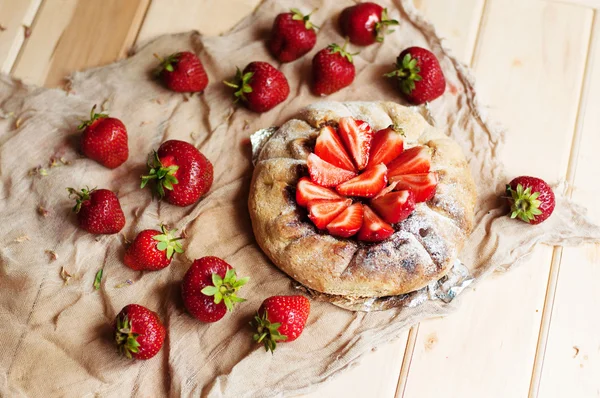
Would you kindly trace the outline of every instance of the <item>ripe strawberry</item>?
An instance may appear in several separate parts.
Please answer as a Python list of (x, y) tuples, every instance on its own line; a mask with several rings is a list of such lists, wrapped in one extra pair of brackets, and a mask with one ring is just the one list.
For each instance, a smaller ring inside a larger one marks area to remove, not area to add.
[(356, 176), (354, 172), (339, 168), (323, 160), (313, 153), (311, 153), (307, 159), (307, 164), (312, 181), (324, 187), (329, 187), (336, 186)]
[(383, 164), (379, 164), (366, 171), (354, 178), (341, 184), (336, 187), (337, 192), (345, 196), (354, 196), (370, 198), (375, 196), (387, 185), (387, 167)]
[(168, 266), (171, 262), (174, 252), (183, 253), (182, 247), (179, 240), (183, 238), (173, 236), (174, 231), (170, 231), (163, 225), (161, 225), (161, 231), (149, 229), (140, 232), (125, 252), (124, 263), (133, 270), (141, 270), (154, 271), (162, 269)]
[(395, 70), (385, 75), (387, 77), (397, 78), (399, 86), (402, 92), (409, 101), (415, 104), (420, 104), (432, 101), (440, 96), (445, 92), (446, 82), (438, 60), (433, 53), (428, 50), (418, 47), (410, 47), (401, 52), (397, 59)]
[(281, 62), (291, 62), (301, 57), (310, 51), (316, 43), (316, 33), (313, 25), (309, 20), (310, 14), (304, 16), (297, 8), (292, 8), (289, 13), (282, 13), (277, 15), (272, 29), (268, 47), (272, 54)]
[(431, 162), (431, 153), (430, 149), (424, 146), (416, 146), (403, 152), (388, 165), (388, 176), (391, 177), (404, 174), (412, 174), (425, 173), (430, 170)]
[(335, 166), (341, 168), (351, 171), (355, 171), (355, 168), (340, 139), (333, 127), (329, 126), (326, 126), (321, 129), (316, 141), (314, 153), (322, 159)]
[(408, 190), (401, 190), (403, 191), (391, 192), (377, 197), (371, 200), (370, 205), (383, 220), (391, 224), (399, 223), (408, 217), (412, 213), (415, 208), (415, 198), (413, 192)]
[(360, 229), (363, 223), (363, 207), (361, 203), (354, 203), (337, 216), (333, 221), (328, 224), (326, 228), (330, 235), (346, 238), (356, 234)]
[(244, 68), (243, 73), (238, 67), (234, 82), (223, 82), (228, 86), (235, 89), (235, 103), (241, 99), (250, 110), (261, 113), (268, 111), (283, 101), (288, 97), (290, 89), (286, 78), (284, 74), (271, 65), (265, 62), (251, 62)]
[(158, 150), (151, 154), (148, 161), (149, 174), (142, 177), (141, 189), (145, 187), (149, 181), (155, 180), (155, 190), (160, 198), (165, 198), (169, 203), (179, 206), (186, 206), (196, 203), (210, 188), (213, 181), (213, 166), (205, 156), (192, 145), (186, 142), (177, 140), (169, 140), (160, 145)]
[(319, 199), (327, 200), (331, 200), (344, 199), (334, 191), (316, 184), (310, 181), (310, 179), (306, 177), (302, 177), (298, 182), (296, 188), (296, 200), (297, 204), (303, 207), (307, 205), (309, 201)]
[(390, 237), (394, 233), (394, 229), (377, 215), (369, 206), (365, 205), (363, 207), (363, 224), (358, 233), (357, 239), (368, 242), (380, 242)]
[[(383, 42), (385, 31), (388, 25), (399, 25), (398, 21), (387, 19), (387, 10), (376, 4), (371, 2), (364, 2), (344, 9), (341, 14), (339, 21), (342, 35), (348, 37), (351, 43), (364, 46), (369, 45), (375, 42)], [(386, 32), (391, 33), (392, 31)]]
[(202, 63), (196, 54), (189, 52), (179, 52), (171, 55), (164, 59), (155, 54), (155, 56), (161, 61), (156, 73), (163, 81), (166, 86), (170, 89), (177, 92), (202, 92), (208, 86), (208, 77)]
[(397, 183), (396, 184), (395, 190), (411, 190), (415, 196), (414, 200), (417, 203), (428, 201), (434, 196), (439, 179), (437, 172), (430, 172), (428, 173), (410, 174), (398, 175), (390, 178), (390, 181)]
[(344, 117), (339, 120), (339, 134), (346, 147), (350, 153), (358, 170), (362, 170), (367, 167), (373, 134), (372, 130), (368, 123), (348, 117)]
[(96, 105), (94, 105), (91, 112), (89, 121), (83, 121), (77, 128), (83, 131), (80, 144), (83, 154), (89, 158), (109, 168), (115, 168), (119, 166), (127, 160), (129, 152), (128, 147), (128, 137), (125, 125), (118, 119), (109, 117), (107, 114), (101, 113), (99, 114), (95, 113)]
[(553, 191), (547, 183), (539, 178), (527, 176), (521, 176), (512, 180), (506, 187), (506, 192), (511, 208), (511, 218), (518, 218), (525, 222), (532, 224), (538, 224), (546, 220), (552, 213), (555, 207), (555, 197)]
[(375, 133), (372, 140), (371, 147), (367, 169), (375, 166), (381, 163), (387, 165), (396, 158), (403, 152), (403, 147), (404, 143), (403, 139), (404, 133), (400, 127), (392, 125)]
[(309, 212), (309, 217), (315, 226), (319, 229), (325, 229), (329, 223), (333, 221), (336, 217), (352, 204), (352, 200), (348, 199), (332, 200), (317, 200), (308, 201), (307, 208)]
[(229, 264), (217, 257), (204, 257), (194, 261), (184, 277), (182, 284), (182, 295), (184, 304), (189, 313), (202, 322), (215, 322), (223, 318), (227, 311), (232, 311), (235, 304), (246, 300), (236, 296), (238, 290), (249, 281), (248, 276), (237, 280), (236, 271)]
[(340, 90), (345, 87), (349, 86), (353, 81), (355, 76), (355, 69), (352, 58), (353, 55), (345, 50), (346, 44), (342, 47), (336, 44), (331, 44), (327, 47), (319, 51), (314, 57), (312, 63), (312, 90), (314, 94), (322, 96), (331, 94)]
[(112, 191), (104, 189), (82, 189), (79, 192), (72, 188), (67, 188), (70, 196), (75, 196), (76, 204), (72, 209), (77, 215), (79, 226), (83, 229), (94, 234), (113, 234), (118, 232), (125, 226), (125, 218), (118, 198)]
[(259, 343), (263, 343), (266, 351), (274, 352), (276, 348), (277, 342), (291, 342), (297, 339), (303, 331), (310, 312), (310, 302), (305, 296), (273, 296), (264, 300), (251, 323), (256, 332), (253, 336), (253, 340)]
[(121, 354), (130, 359), (134, 358), (143, 360), (152, 358), (159, 352), (163, 345), (166, 333), (165, 328), (156, 313), (140, 305), (134, 304), (129, 304), (123, 308), (117, 316), (114, 325), (114, 330), (115, 340)]

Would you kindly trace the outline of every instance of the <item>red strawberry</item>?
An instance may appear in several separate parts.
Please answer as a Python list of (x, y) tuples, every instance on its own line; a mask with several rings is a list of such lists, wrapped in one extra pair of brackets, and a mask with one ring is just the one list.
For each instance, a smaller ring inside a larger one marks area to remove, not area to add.
[(213, 181), (213, 166), (205, 156), (192, 145), (186, 142), (177, 140), (168, 140), (161, 145), (158, 150), (152, 153), (149, 158), (148, 164), (149, 174), (142, 177), (141, 189), (145, 187), (150, 180), (155, 180), (155, 190), (160, 198), (165, 198), (169, 203), (179, 206), (186, 206), (196, 203), (210, 188)]
[(353, 82), (355, 75), (355, 69), (352, 58), (353, 54), (345, 51), (345, 44), (343, 48), (336, 44), (332, 44), (327, 47), (319, 51), (314, 57), (312, 63), (312, 90), (314, 94), (322, 96), (331, 94), (340, 90), (348, 86)]
[(386, 194), (378, 197), (371, 200), (370, 205), (383, 220), (391, 224), (399, 223), (408, 217), (412, 213), (415, 208), (415, 201), (413, 191), (403, 190), (402, 191), (392, 192)]
[(363, 207), (363, 224), (358, 233), (357, 239), (368, 242), (380, 242), (390, 237), (394, 233), (394, 229), (377, 215), (369, 206), (365, 205)]
[(391, 181), (396, 183), (396, 190), (411, 190), (415, 196), (414, 200), (416, 203), (428, 201), (434, 196), (439, 178), (437, 172), (428, 172), (430, 173), (410, 174), (399, 175), (390, 178)]
[(131, 359), (132, 358), (144, 360), (152, 358), (159, 352), (163, 345), (166, 333), (165, 328), (156, 313), (140, 305), (134, 304), (129, 304), (123, 308), (117, 316), (114, 325), (114, 330), (115, 340), (121, 354)]
[(223, 82), (228, 86), (236, 89), (235, 96), (235, 102), (241, 99), (250, 110), (259, 113), (268, 111), (283, 101), (288, 97), (290, 89), (286, 78), (284, 74), (271, 65), (265, 62), (252, 62), (244, 68), (243, 73), (238, 67), (234, 82)]
[(298, 205), (302, 206), (306, 206), (309, 201), (319, 199), (327, 200), (331, 200), (344, 199), (334, 191), (316, 184), (310, 181), (310, 179), (306, 177), (302, 177), (298, 182), (296, 188), (296, 201)]
[(203, 322), (215, 322), (223, 318), (227, 311), (232, 311), (235, 304), (246, 300), (237, 296), (237, 291), (249, 281), (248, 277), (237, 279), (235, 270), (227, 263), (218, 257), (204, 257), (194, 261), (184, 277), (182, 283), (182, 296), (185, 307), (192, 316)]
[(350, 153), (358, 170), (362, 170), (366, 168), (369, 159), (369, 155), (373, 134), (372, 130), (368, 123), (360, 120), (356, 120), (351, 117), (344, 117), (339, 120), (339, 134), (346, 147)]
[(385, 31), (388, 25), (398, 25), (398, 21), (387, 19), (387, 10), (374, 3), (368, 2), (364, 2), (344, 9), (341, 14), (339, 21), (342, 35), (348, 37), (353, 44), (366, 46), (376, 42), (383, 42)]
[(149, 229), (139, 233), (125, 252), (124, 263), (133, 270), (144, 270), (153, 271), (162, 269), (168, 266), (171, 262), (174, 252), (183, 253), (182, 247), (179, 241), (181, 239), (172, 235), (175, 230), (170, 231), (163, 225), (161, 225), (161, 231)]
[(277, 15), (272, 29), (268, 47), (272, 54), (281, 62), (291, 62), (301, 57), (310, 51), (316, 43), (316, 35), (313, 24), (309, 20), (310, 14), (304, 16), (298, 9), (292, 8), (289, 13), (282, 13)]
[(397, 126), (389, 126), (388, 128), (378, 131), (374, 136), (371, 145), (371, 147), (367, 169), (382, 163), (387, 165), (396, 158), (403, 152), (403, 147), (404, 143), (403, 138), (404, 134), (401, 128)]
[(89, 158), (109, 168), (115, 168), (119, 166), (127, 160), (129, 152), (128, 147), (128, 137), (126, 127), (119, 119), (108, 117), (108, 115), (101, 113), (99, 114), (95, 113), (96, 104), (91, 111), (90, 119), (81, 123), (78, 128), (83, 130), (80, 143), (82, 152)]
[(339, 237), (347, 238), (357, 233), (363, 224), (363, 207), (361, 203), (354, 203), (337, 216), (334, 220), (327, 225), (327, 230), (331, 235)]
[(164, 59), (154, 54), (161, 62), (156, 73), (163, 81), (166, 86), (170, 89), (177, 92), (202, 92), (208, 86), (208, 77), (202, 63), (196, 54), (189, 52), (179, 52), (171, 55)]
[(506, 187), (506, 192), (511, 208), (511, 218), (518, 218), (530, 224), (538, 224), (546, 220), (552, 214), (555, 207), (555, 197), (553, 191), (547, 183), (539, 178), (527, 176), (521, 176), (512, 180)]
[(440, 96), (445, 92), (446, 82), (438, 60), (433, 53), (428, 50), (418, 47), (410, 47), (401, 52), (397, 59), (395, 70), (385, 75), (387, 77), (397, 78), (399, 86), (402, 92), (409, 101), (415, 104), (420, 104), (432, 101)]
[(321, 129), (316, 141), (314, 153), (322, 159), (331, 164), (337, 167), (352, 171), (355, 171), (354, 166), (343, 145), (338, 135), (331, 126), (326, 126)]
[(352, 204), (352, 200), (348, 199), (341, 199), (339, 200), (313, 200), (307, 203), (307, 208), (309, 212), (309, 217), (314, 224), (319, 229), (325, 229), (329, 223), (333, 221), (336, 217)]
[(338, 185), (356, 176), (354, 172), (339, 168), (323, 160), (313, 153), (311, 153), (307, 159), (307, 164), (312, 181), (324, 187), (330, 187)]
[(256, 332), (253, 336), (253, 340), (259, 343), (263, 343), (266, 350), (273, 352), (276, 348), (277, 342), (290, 342), (295, 340), (299, 337), (303, 330), (310, 312), (310, 302), (305, 296), (273, 296), (265, 299), (251, 323)]
[(94, 234), (113, 234), (118, 232), (125, 226), (125, 218), (118, 198), (112, 191), (104, 189), (82, 189), (79, 192), (72, 188), (68, 188), (69, 196), (76, 196), (76, 205), (72, 208), (77, 215), (79, 226), (83, 229)]
[(424, 146), (416, 146), (403, 152), (388, 165), (388, 174), (390, 178), (394, 176), (405, 174), (412, 174), (425, 173), (430, 170), (431, 160), (431, 153), (430, 149)]
[(379, 164), (364, 172), (358, 176), (337, 186), (336, 189), (341, 195), (348, 196), (356, 196), (370, 198), (375, 196), (387, 185), (387, 167), (383, 164)]

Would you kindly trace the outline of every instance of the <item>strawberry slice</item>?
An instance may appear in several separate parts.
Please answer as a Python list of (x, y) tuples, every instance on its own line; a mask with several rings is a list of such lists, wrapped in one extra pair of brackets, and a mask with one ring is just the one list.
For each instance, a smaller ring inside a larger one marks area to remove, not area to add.
[(403, 190), (395, 192), (391, 192), (373, 199), (370, 204), (374, 211), (385, 221), (392, 224), (397, 223), (407, 218), (412, 213), (415, 208), (415, 201), (413, 192), (408, 190)]
[(384, 189), (387, 183), (387, 167), (383, 164), (379, 164), (373, 168), (364, 172), (358, 176), (337, 186), (337, 192), (345, 196), (355, 196), (371, 198), (375, 196), (383, 189)]
[(403, 151), (403, 146), (404, 144), (402, 131), (399, 127), (391, 126), (387, 128), (380, 130), (375, 134), (372, 142), (367, 169), (379, 164), (382, 163), (386, 165), (399, 156)]
[(337, 167), (323, 160), (312, 152), (307, 159), (307, 163), (311, 180), (321, 186), (328, 187), (336, 186), (355, 177), (356, 173)]
[(341, 168), (351, 171), (355, 171), (355, 168), (349, 156), (344, 148), (343, 144), (335, 130), (330, 126), (326, 126), (321, 129), (318, 137), (316, 141), (314, 153), (322, 159), (335, 166)]
[(296, 201), (298, 205), (305, 207), (309, 201), (319, 199), (327, 200), (331, 200), (344, 199), (334, 191), (330, 189), (321, 186), (314, 183), (307, 177), (303, 177), (297, 182), (296, 193)]
[(396, 182), (396, 190), (411, 190), (415, 196), (414, 199), (416, 203), (427, 201), (434, 196), (439, 179), (437, 172), (428, 172), (430, 173), (408, 174), (395, 176), (391, 178), (391, 182)]
[(403, 152), (388, 165), (390, 177), (405, 174), (427, 173), (430, 169), (431, 161), (431, 154), (429, 148), (422, 146), (418, 146), (409, 149)]
[(362, 170), (365, 169), (368, 163), (370, 149), (373, 133), (369, 124), (363, 121), (353, 119), (352, 117), (344, 117), (339, 120), (339, 134), (347, 149), (350, 153), (358, 170)]
[(326, 228), (331, 235), (339, 237), (347, 238), (357, 233), (363, 224), (363, 207), (361, 203), (354, 203), (337, 216), (332, 222), (328, 224)]
[(318, 229), (325, 229), (329, 223), (333, 221), (336, 217), (352, 204), (352, 199), (342, 199), (340, 200), (315, 200), (308, 202), (307, 207), (309, 213), (309, 217)]
[(368, 242), (380, 242), (390, 237), (394, 233), (394, 229), (377, 215), (369, 206), (365, 205), (363, 207), (363, 224), (358, 233), (357, 239)]

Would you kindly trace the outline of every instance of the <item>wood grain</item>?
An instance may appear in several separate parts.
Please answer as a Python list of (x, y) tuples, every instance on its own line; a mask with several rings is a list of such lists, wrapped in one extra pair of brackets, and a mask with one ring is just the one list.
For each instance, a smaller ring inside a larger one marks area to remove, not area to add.
[(42, 0), (4, 0), (0, 2), (0, 71), (6, 73), (10, 72), (18, 55), (22, 45), (26, 39), (25, 34), (26, 28), (30, 26)]

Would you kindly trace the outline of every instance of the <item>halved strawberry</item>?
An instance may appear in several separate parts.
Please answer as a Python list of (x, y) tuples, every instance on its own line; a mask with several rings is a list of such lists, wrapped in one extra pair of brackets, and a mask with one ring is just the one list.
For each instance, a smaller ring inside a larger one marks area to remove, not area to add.
[(408, 190), (402, 190), (395, 192), (391, 192), (373, 199), (370, 204), (374, 211), (385, 221), (392, 224), (397, 223), (407, 218), (415, 208), (415, 201), (413, 192)]
[(380, 164), (364, 172), (358, 176), (341, 184), (336, 187), (337, 192), (345, 196), (355, 196), (371, 198), (377, 195), (387, 184), (387, 168), (384, 164)]
[(380, 242), (390, 237), (394, 233), (394, 229), (377, 215), (369, 206), (365, 205), (363, 207), (363, 224), (358, 233), (357, 239), (368, 242)]
[(356, 234), (363, 224), (363, 207), (361, 203), (354, 203), (337, 216), (332, 222), (327, 225), (328, 233), (334, 236), (346, 238)]
[(363, 121), (353, 119), (352, 117), (344, 117), (339, 120), (338, 130), (339, 134), (347, 149), (353, 158), (354, 163), (358, 170), (362, 170), (365, 169), (368, 163), (369, 155), (373, 133), (369, 124)]
[(335, 166), (341, 168), (351, 171), (355, 171), (355, 168), (349, 156), (344, 148), (343, 144), (334, 128), (330, 126), (326, 126), (321, 129), (318, 137), (316, 141), (314, 153), (322, 159)]
[(370, 168), (378, 164), (382, 163), (386, 165), (399, 156), (403, 151), (403, 147), (404, 143), (402, 130), (398, 127), (392, 125), (375, 133), (372, 143), (367, 168)]
[(308, 202), (307, 207), (311, 221), (320, 229), (325, 229), (329, 223), (333, 220), (348, 207), (352, 204), (352, 199), (342, 199), (340, 200), (315, 200)]
[(418, 146), (409, 149), (403, 152), (388, 165), (389, 172), (388, 173), (390, 177), (405, 174), (427, 173), (430, 169), (431, 159), (431, 154), (429, 148), (422, 146)]
[(323, 160), (312, 152), (307, 159), (307, 163), (311, 180), (321, 186), (328, 187), (336, 186), (355, 177), (356, 173), (337, 167)]
[(302, 177), (298, 182), (296, 188), (296, 201), (298, 205), (302, 206), (306, 206), (309, 201), (318, 199), (331, 200), (344, 199), (334, 191), (330, 189), (321, 186), (314, 183), (307, 177)]
[(396, 182), (396, 190), (411, 190), (415, 197), (415, 202), (417, 203), (426, 201), (430, 199), (434, 196), (439, 179), (437, 172), (428, 172), (430, 173), (408, 174), (395, 176), (391, 178), (391, 182)]

